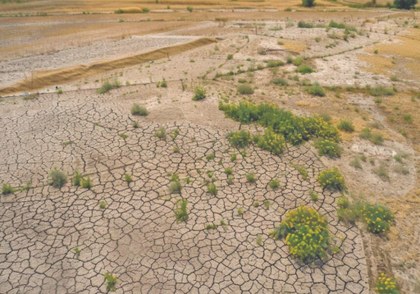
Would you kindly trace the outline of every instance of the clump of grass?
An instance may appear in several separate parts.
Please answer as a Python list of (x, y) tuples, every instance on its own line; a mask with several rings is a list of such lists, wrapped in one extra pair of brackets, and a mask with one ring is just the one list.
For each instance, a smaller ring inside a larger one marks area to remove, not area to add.
[(340, 172), (337, 168), (330, 168), (332, 169), (327, 169), (321, 172), (318, 177), (318, 180), (321, 186), (326, 189), (338, 191), (342, 191), (346, 189), (345, 181), (344, 178)]
[(118, 280), (116, 275), (114, 275), (111, 273), (108, 272), (104, 274), (104, 280), (106, 284), (106, 288), (107, 292), (112, 292), (116, 291), (116, 287), (117, 281)]
[(121, 85), (119, 81), (117, 80), (112, 81), (114, 82), (105, 81), (99, 89), (97, 89), (97, 93), (100, 94), (104, 94), (112, 90), (113, 89), (121, 87)]
[(241, 84), (239, 85), (238, 85), (237, 89), (239, 94), (244, 95), (250, 95), (254, 93), (254, 89), (250, 86), (252, 85), (246, 84)]
[(263, 205), (266, 210), (268, 210), (270, 208), (271, 204), (272, 203), (268, 200), (266, 198), (263, 202)]
[(307, 170), (304, 166), (296, 164), (292, 164), (292, 167), (301, 175), (302, 179), (306, 181), (307, 180), (309, 179), (309, 175)]
[(238, 217), (239, 216), (241, 216), (242, 217), (244, 213), (244, 209), (241, 207), (240, 206), (237, 210)]
[(301, 64), (301, 65), (297, 67), (296, 71), (302, 74), (306, 74), (313, 73), (314, 71), (314, 69), (310, 66), (305, 64)]
[(281, 78), (275, 78), (271, 81), (274, 85), (281, 86), (287, 86), (288, 84), (288, 83), (285, 79)]
[(383, 181), (389, 182), (390, 180), (389, 173), (387, 168), (385, 164), (383, 163), (382, 162), (379, 166), (374, 169), (373, 170), (374, 173)]
[(207, 192), (212, 195), (215, 196), (217, 195), (218, 189), (217, 191), (217, 186), (213, 183), (209, 183), (207, 186)]
[(299, 21), (297, 25), (300, 28), (312, 28), (315, 26), (311, 23), (303, 21)]
[(275, 179), (271, 179), (269, 183), (268, 184), (271, 189), (275, 190), (279, 188), (280, 187), (280, 183), (279, 180)]
[(342, 120), (338, 123), (337, 128), (340, 130), (345, 132), (350, 133), (354, 132), (355, 129), (353, 123), (350, 121), (346, 120)]
[(129, 184), (133, 181), (132, 176), (130, 174), (126, 173), (125, 173), (123, 177), (125, 182), (127, 182)]
[(174, 211), (177, 222), (186, 222), (188, 219), (188, 213), (187, 209), (188, 201), (185, 199), (181, 199), (176, 202), (176, 203)]
[(212, 152), (206, 155), (206, 159), (207, 161), (211, 161), (215, 159), (215, 154), (216, 153)]
[(79, 171), (75, 171), (74, 176), (73, 174), (72, 182), (73, 186), (79, 186), (81, 185), (81, 181), (83, 177), (81, 173)]
[(4, 183), (2, 187), (2, 194), (4, 195), (8, 195), (14, 193), (14, 189), (13, 188), (10, 184), (6, 183)]
[(87, 178), (82, 178), (80, 183), (81, 187), (87, 189), (91, 189), (92, 185), (92, 183), (90, 177), (85, 177)]
[(55, 168), (49, 173), (49, 184), (54, 187), (56, 188), (60, 188), (64, 186), (67, 182), (67, 177), (65, 173)]
[(289, 58), (288, 61), (289, 64), (291, 62), (293, 65), (298, 66), (302, 65), (303, 63), (303, 58), (301, 56), (297, 56), (297, 57), (293, 59), (291, 58), (290, 57), (290, 62), (289, 63)]
[(233, 169), (230, 167), (226, 167), (224, 171), (226, 175), (232, 175), (233, 173)]
[(369, 141), (376, 145), (382, 145), (384, 141), (383, 136), (379, 133), (374, 132), (369, 128), (363, 128), (359, 136), (362, 139), (368, 140)]
[(256, 239), (256, 243), (258, 246), (262, 246), (263, 244), (263, 240), (261, 235), (259, 234), (258, 234)]
[[(241, 131), (233, 132), (229, 133), (227, 138), (228, 138), (229, 143), (233, 146), (237, 148), (244, 148), (248, 146), (252, 141), (252, 139), (250, 134), (248, 131), (240, 130)], [(235, 156), (235, 161), (236, 159), (236, 154)]]
[(107, 202), (105, 200), (101, 200), (99, 203), (100, 210), (101, 209), (105, 209), (107, 206)]
[(238, 154), (235, 153), (231, 154), (230, 159), (231, 162), (235, 162), (237, 159), (237, 155)]
[(317, 149), (320, 156), (326, 156), (332, 158), (337, 158), (341, 157), (342, 149), (337, 143), (331, 140), (325, 139), (318, 139), (314, 144), (315, 148)]
[(255, 174), (251, 172), (252, 173), (247, 173), (246, 175), (246, 179), (248, 183), (254, 183), (256, 182), (256, 178)]
[(134, 103), (131, 108), (131, 113), (132, 115), (141, 116), (147, 116), (149, 113), (147, 109), (143, 106), (138, 105), (140, 104)]
[(369, 90), (369, 94), (376, 97), (381, 96), (393, 96), (395, 93), (394, 89), (389, 87), (379, 86), (377, 86), (375, 87), (367, 89)]
[(308, 93), (313, 96), (317, 96), (322, 97), (326, 95), (324, 88), (317, 83), (315, 83), (310, 86), (306, 88), (307, 93)]
[(167, 81), (164, 79), (161, 80), (163, 81), (158, 81), (156, 85), (158, 88), (167, 88)]
[(202, 100), (205, 98), (206, 98), (206, 91), (204, 87), (202, 86), (197, 86), (194, 91), (194, 95), (192, 99), (193, 101), (197, 101)]
[(160, 139), (162, 140), (166, 140), (166, 129), (162, 127), (158, 128), (155, 132), (155, 136)]
[(171, 175), (171, 177), (169, 187), (169, 192), (172, 194), (180, 194), (181, 192), (182, 187), (179, 176), (175, 173)]

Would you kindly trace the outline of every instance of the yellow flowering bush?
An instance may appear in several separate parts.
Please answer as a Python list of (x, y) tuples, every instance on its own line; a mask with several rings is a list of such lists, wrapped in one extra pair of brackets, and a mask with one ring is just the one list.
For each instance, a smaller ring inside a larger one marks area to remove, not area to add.
[(228, 133), (228, 140), (230, 144), (238, 148), (242, 148), (246, 147), (251, 143), (252, 139), (250, 133), (247, 131), (242, 130), (240, 131)]
[(319, 182), (322, 187), (327, 189), (332, 190), (342, 191), (346, 189), (345, 181), (344, 178), (340, 172), (337, 168), (330, 168), (332, 169), (327, 169), (323, 171), (319, 174), (318, 179)]
[(366, 204), (363, 210), (363, 217), (369, 231), (376, 234), (384, 233), (388, 231), (394, 219), (393, 213), (386, 207), (380, 204)]
[(341, 157), (342, 149), (337, 143), (331, 140), (327, 139), (321, 139), (316, 141), (314, 145), (316, 149), (317, 149), (320, 156), (326, 156), (332, 158), (336, 158)]
[(284, 239), (289, 248), (291, 254), (304, 262), (310, 262), (320, 258), (324, 258), (327, 256), (330, 245), (330, 237), (328, 229), (328, 221), (314, 209), (306, 206), (302, 206), (290, 211), (286, 214), (284, 219), (278, 227), (271, 234), (275, 239)]
[(392, 277), (388, 277), (385, 273), (381, 273), (378, 278), (375, 289), (376, 292), (380, 294), (399, 294), (400, 292), (396, 283), (395, 279)]
[(266, 129), (263, 135), (255, 136), (254, 139), (256, 145), (262, 149), (266, 150), (276, 155), (278, 155), (282, 153), (285, 147), (285, 140), (283, 136), (275, 133), (272, 129), (268, 128), (269, 129)]

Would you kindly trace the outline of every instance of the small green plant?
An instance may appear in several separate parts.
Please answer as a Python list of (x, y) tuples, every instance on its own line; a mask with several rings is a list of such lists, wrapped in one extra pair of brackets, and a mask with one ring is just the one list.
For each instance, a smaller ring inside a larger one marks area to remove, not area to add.
[(128, 135), (124, 133), (119, 133), (121, 134), (118, 134), (120, 138), (123, 138), (121, 139), (126, 140), (128, 137)]
[(126, 173), (125, 173), (123, 177), (124, 177), (124, 181), (128, 183), (129, 184), (133, 181), (132, 176), (130, 174)]
[(79, 247), (75, 247), (73, 250), (74, 253), (76, 257), (80, 256), (81, 250)]
[(181, 192), (182, 186), (179, 177), (176, 173), (175, 173), (171, 175), (171, 177), (169, 185), (169, 192), (172, 194), (180, 194)]
[(355, 223), (362, 215), (365, 203), (358, 201), (354, 203), (350, 203), (349, 199), (345, 196), (343, 195), (338, 198), (337, 199), (337, 203), (338, 207), (337, 212), (338, 219), (343, 222), (349, 224), (355, 224)]
[(233, 54), (228, 54), (227, 56), (227, 60), (232, 60), (233, 58)]
[(233, 183), (234, 178), (233, 175), (228, 175), (227, 179), (227, 183), (228, 185), (232, 185)]
[(241, 207), (240, 206), (237, 210), (238, 217), (239, 216), (241, 216), (242, 217), (244, 213), (244, 209)]
[(376, 283), (375, 290), (378, 294), (399, 294), (400, 292), (395, 280), (395, 278), (391, 276), (387, 276), (386, 274), (382, 272), (379, 276)]
[(162, 81), (158, 81), (156, 85), (158, 88), (167, 88), (167, 82), (164, 78)]
[(359, 170), (363, 169), (361, 162), (358, 156), (355, 157), (350, 161), (349, 165), (354, 168), (357, 169), (361, 169)]
[[(244, 148), (248, 146), (252, 141), (252, 139), (250, 134), (248, 131), (240, 130), (241, 131), (233, 132), (229, 133), (227, 138), (228, 138), (229, 143), (233, 146), (237, 148)], [(236, 154), (235, 157), (236, 159)]]
[(312, 28), (315, 26), (311, 23), (303, 21), (299, 21), (297, 25), (300, 28)]
[(256, 239), (256, 243), (258, 246), (262, 246), (263, 244), (263, 240), (261, 235), (259, 234), (258, 234)]
[(155, 136), (160, 139), (162, 140), (166, 140), (166, 129), (162, 127), (158, 128), (155, 132)]
[(118, 280), (116, 275), (114, 275), (111, 273), (108, 272), (104, 274), (104, 280), (106, 284), (106, 288), (107, 292), (112, 292), (116, 291), (116, 287), (117, 281)]
[(285, 79), (281, 78), (275, 78), (271, 81), (274, 85), (281, 86), (287, 86), (288, 84), (288, 83)]
[(254, 183), (256, 182), (256, 178), (255, 174), (251, 172), (252, 173), (247, 173), (246, 175), (246, 179), (248, 183)]
[(132, 115), (141, 116), (147, 116), (149, 113), (147, 109), (143, 106), (141, 106), (138, 104), (134, 103), (131, 108), (131, 113)]
[(205, 98), (206, 98), (206, 92), (205, 88), (201, 86), (197, 86), (194, 91), (194, 95), (192, 99), (193, 101), (197, 101), (202, 100)]
[(90, 177), (85, 177), (87, 178), (82, 178), (80, 183), (81, 187), (87, 189), (91, 189), (92, 185), (92, 183)]
[(320, 156), (326, 156), (332, 158), (337, 158), (341, 157), (342, 149), (337, 143), (331, 140), (327, 139), (320, 139), (316, 141), (315, 141), (314, 145), (316, 149), (317, 149)]
[(301, 64), (301, 65), (296, 68), (298, 69), (296, 69), (298, 73), (302, 74), (306, 74), (313, 73), (314, 71), (314, 69), (310, 66), (305, 64)]
[(366, 223), (369, 231), (376, 234), (380, 234), (389, 231), (390, 227), (394, 220), (394, 216), (392, 212), (386, 207), (380, 204), (366, 204), (363, 211), (364, 222)]
[(81, 173), (79, 171), (75, 171), (74, 176), (73, 174), (72, 182), (73, 186), (79, 186), (81, 185), (81, 181), (83, 177)]
[(235, 153), (233, 154), (231, 154), (230, 159), (231, 162), (235, 162), (237, 159), (237, 154)]
[(270, 235), (276, 239), (284, 239), (289, 248), (290, 253), (304, 262), (308, 263), (320, 258), (321, 259), (325, 258), (328, 254), (330, 247), (330, 237), (328, 229), (328, 221), (314, 209), (306, 206), (302, 206), (286, 213), (285, 217), (280, 224)]
[(224, 171), (226, 175), (232, 175), (233, 173), (233, 169), (230, 167), (226, 167)]
[(205, 227), (206, 230), (216, 230), (218, 227), (218, 225), (214, 223), (210, 223), (212, 224), (207, 224)]
[(67, 176), (61, 171), (55, 168), (49, 173), (49, 184), (54, 187), (56, 188), (60, 188), (64, 186), (67, 182)]
[(209, 183), (207, 186), (207, 192), (212, 195), (214, 196), (217, 195), (218, 189), (217, 191), (217, 186), (213, 183)]
[(306, 181), (307, 180), (309, 179), (309, 175), (307, 170), (304, 166), (296, 164), (292, 164), (292, 167), (301, 175), (302, 179)]
[(319, 197), (319, 194), (312, 190), (310, 193), (310, 197), (313, 202), (314, 202), (318, 201)]
[(325, 92), (324, 88), (317, 83), (314, 83), (314, 84), (306, 88), (306, 90), (309, 94), (313, 96), (317, 96), (322, 97), (326, 95)]
[(177, 222), (186, 222), (188, 219), (188, 213), (187, 209), (188, 201), (185, 199), (181, 199), (176, 202), (175, 208), (174, 210)]
[(339, 130), (349, 133), (355, 132), (353, 131), (355, 130), (352, 122), (347, 120), (342, 120), (338, 123), (337, 127)]
[(105, 209), (107, 206), (107, 202), (105, 200), (101, 200), (99, 203), (100, 210), (101, 209)]
[[(299, 56), (295, 57), (297, 58), (291, 59), (291, 63), (296, 66), (298, 66), (302, 65), (304, 60), (303, 57)], [(289, 64), (289, 59), (288, 62)]]
[(321, 172), (318, 177), (318, 180), (321, 186), (326, 189), (338, 191), (342, 191), (346, 189), (345, 181), (339, 170), (336, 168), (330, 168), (332, 169), (327, 169)]
[(57, 88), (56, 91), (57, 94), (59, 95), (63, 94), (63, 90), (61, 88)]
[(177, 138), (180, 133), (180, 132), (178, 128), (174, 130), (170, 133), (171, 138), (174, 140)]
[(103, 83), (101, 87), (98, 90), (97, 88), (97, 93), (100, 94), (104, 94), (112, 90), (113, 89), (121, 87), (120, 81), (116, 80), (112, 82), (107, 81)]
[(14, 189), (13, 188), (10, 184), (6, 183), (4, 183), (2, 187), (2, 194), (4, 195), (8, 195), (14, 193)]
[(270, 208), (271, 204), (272, 203), (268, 200), (266, 198), (263, 202), (263, 205), (266, 210), (268, 210)]
[(191, 6), (187, 6), (187, 11), (191, 12), (189, 13), (193, 12), (193, 7)]
[(241, 84), (239, 85), (238, 85), (237, 89), (239, 94), (244, 95), (250, 95), (254, 93), (254, 89), (248, 84)]
[(268, 184), (271, 189), (275, 190), (279, 188), (280, 187), (280, 183), (279, 180), (275, 179), (271, 179), (269, 183)]
[(206, 155), (206, 159), (207, 161), (211, 161), (215, 159), (215, 154), (216, 153), (212, 152)]

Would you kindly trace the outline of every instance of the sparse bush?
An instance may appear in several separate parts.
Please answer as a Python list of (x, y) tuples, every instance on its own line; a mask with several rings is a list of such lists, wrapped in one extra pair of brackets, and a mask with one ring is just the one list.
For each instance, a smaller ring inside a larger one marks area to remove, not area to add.
[(227, 168), (226, 167), (224, 171), (226, 175), (232, 175), (233, 173), (233, 169), (230, 167)]
[(276, 179), (271, 179), (269, 183), (268, 184), (271, 189), (275, 190), (279, 188), (280, 184), (280, 182)]
[(267, 62), (267, 66), (268, 68), (272, 68), (282, 66), (284, 65), (284, 62), (279, 60), (268, 60)]
[(337, 127), (342, 131), (350, 133), (355, 131), (353, 130), (355, 130), (352, 122), (347, 120), (342, 120), (338, 123)]
[(314, 72), (314, 70), (311, 66), (304, 64), (301, 65), (297, 67), (297, 72), (301, 73), (302, 74), (308, 74)]
[(318, 259), (323, 259), (327, 257), (330, 246), (330, 237), (328, 229), (328, 221), (314, 209), (306, 206), (302, 206), (286, 213), (285, 217), (281, 223), (270, 235), (276, 239), (284, 239), (289, 248), (290, 253), (304, 262), (309, 263)]
[(103, 83), (101, 87), (98, 90), (97, 88), (97, 93), (100, 94), (104, 94), (108, 92), (113, 89), (118, 88), (121, 86), (120, 82), (117, 80), (116, 80), (112, 82), (107, 81)]
[(300, 56), (295, 57), (297, 58), (292, 59), (292, 61), (290, 61), (294, 64), (292, 65), (299, 66), (303, 64), (303, 58)]
[(287, 86), (288, 84), (288, 83), (285, 79), (281, 78), (275, 78), (271, 81), (274, 85), (281, 86)]
[(314, 191), (311, 191), (310, 193), (310, 197), (313, 202), (314, 202), (318, 201), (319, 197), (319, 194)]
[(330, 168), (332, 169), (327, 169), (321, 172), (318, 177), (318, 180), (322, 187), (331, 190), (342, 191), (346, 189), (345, 181), (343, 176), (341, 174), (337, 168)]
[(394, 277), (390, 276), (388, 276), (384, 273), (380, 273), (380, 274), (376, 283), (375, 290), (378, 294), (399, 294), (400, 292), (397, 285)]
[(73, 186), (79, 186), (81, 185), (82, 175), (79, 171), (75, 171), (72, 181)]
[(395, 92), (393, 88), (381, 86), (376, 86), (378, 87), (369, 88), (369, 94), (376, 97), (381, 96), (391, 96), (395, 94)]
[(132, 115), (141, 116), (147, 116), (149, 113), (147, 109), (143, 106), (137, 105), (139, 104), (134, 103), (131, 108), (131, 113)]
[(248, 84), (242, 84), (238, 85), (237, 89), (239, 94), (244, 95), (250, 95), (254, 93), (254, 91), (252, 87)]
[(162, 140), (166, 140), (166, 129), (162, 127), (161, 127), (157, 129), (155, 133), (155, 136), (158, 138)]
[(342, 149), (337, 143), (331, 140), (325, 139), (320, 139), (316, 141), (314, 145), (316, 149), (317, 149), (320, 156), (326, 156), (332, 158), (337, 158), (341, 157)]
[(217, 195), (218, 189), (217, 191), (217, 186), (213, 183), (209, 183), (207, 186), (207, 192), (212, 195), (214, 196)]
[(250, 134), (248, 131), (240, 130), (240, 131), (228, 133), (228, 140), (231, 145), (237, 148), (244, 148), (248, 146), (252, 141), (252, 139)]
[(175, 206), (175, 208), (174, 210), (177, 222), (186, 222), (188, 219), (188, 214), (187, 207), (188, 201), (185, 199), (182, 199), (178, 200)]
[(315, 83), (310, 86), (306, 88), (306, 90), (309, 94), (313, 96), (317, 96), (322, 97), (326, 95), (325, 92), (324, 88), (317, 83)]
[(50, 185), (56, 188), (60, 188), (64, 186), (67, 182), (67, 176), (61, 171), (55, 168), (49, 173), (49, 181)]
[(206, 92), (205, 88), (201, 86), (197, 86), (194, 91), (194, 95), (192, 99), (193, 101), (197, 101), (202, 100), (205, 98), (206, 98)]
[(85, 177), (87, 178), (82, 178), (80, 183), (81, 187), (87, 189), (91, 189), (92, 185), (92, 183), (90, 177)]
[(379, 166), (374, 169), (373, 168), (373, 172), (383, 181), (387, 181), (388, 182), (390, 181), (390, 177), (389, 176), (388, 170), (384, 163), (381, 163)]
[(299, 21), (297, 26), (300, 28), (312, 28), (315, 26), (311, 23), (307, 22), (300, 20), (302, 21)]
[(267, 128), (264, 133), (263, 135), (254, 136), (254, 140), (257, 146), (262, 149), (268, 151), (273, 154), (278, 155), (282, 154), (284, 149), (286, 145), (285, 140), (283, 136), (276, 133), (271, 129)]
[(4, 183), (2, 187), (2, 194), (5, 195), (6, 195), (14, 193), (14, 189), (13, 188), (10, 184), (6, 183)]
[(104, 274), (104, 280), (106, 284), (106, 288), (107, 292), (114, 292), (116, 289), (117, 280), (118, 280), (116, 275), (114, 275), (108, 272), (109, 273)]
[(246, 175), (246, 179), (248, 183), (254, 183), (256, 182), (256, 178), (254, 173), (247, 173)]
[(218, 228), (217, 224), (211, 223), (212, 224), (207, 224), (205, 227), (206, 230), (216, 230)]
[(359, 136), (362, 139), (368, 140), (369, 141), (376, 145), (382, 145), (384, 141), (383, 136), (379, 133), (374, 132), (369, 128), (363, 128)]

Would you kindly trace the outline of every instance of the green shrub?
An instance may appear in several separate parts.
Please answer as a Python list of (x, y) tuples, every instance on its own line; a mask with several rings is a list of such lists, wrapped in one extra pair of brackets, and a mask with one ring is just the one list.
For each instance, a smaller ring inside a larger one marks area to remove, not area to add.
[(353, 130), (355, 130), (352, 122), (347, 120), (342, 120), (338, 123), (337, 127), (342, 131), (350, 133), (355, 131)]
[(331, 140), (327, 139), (320, 139), (316, 141), (314, 145), (316, 149), (317, 149), (320, 156), (326, 156), (332, 158), (337, 158), (341, 157), (342, 149), (337, 143)]
[(288, 83), (285, 79), (281, 78), (275, 78), (271, 81), (274, 85), (281, 86), (287, 86), (288, 84)]
[(204, 87), (202, 86), (197, 86), (194, 91), (194, 95), (192, 99), (193, 101), (197, 101), (202, 100), (205, 98), (206, 98), (206, 91)]
[(6, 183), (4, 183), (2, 187), (2, 194), (5, 195), (6, 195), (14, 193), (14, 189), (13, 188), (10, 184)]
[(313, 96), (317, 96), (322, 97), (326, 95), (324, 88), (317, 83), (315, 83), (310, 86), (306, 88), (306, 90), (309, 94)]
[(149, 113), (145, 107), (143, 106), (137, 105), (139, 104), (134, 103), (131, 108), (131, 113), (132, 115), (141, 116), (147, 116)]
[(91, 189), (92, 185), (90, 177), (85, 177), (87, 178), (82, 178), (80, 183), (81, 187), (87, 189)]
[(322, 171), (319, 175), (318, 178), (319, 183), (322, 187), (331, 190), (342, 191), (346, 189), (345, 181), (343, 176), (341, 174), (337, 168), (333, 168)]
[(252, 139), (250, 134), (248, 131), (240, 130), (240, 131), (228, 133), (228, 140), (231, 145), (237, 148), (244, 148), (248, 146), (252, 141)]
[(302, 74), (308, 74), (314, 72), (313, 68), (310, 66), (305, 64), (301, 64), (303, 65), (298, 66), (297, 71), (298, 72)]
[(391, 276), (387, 276), (385, 273), (381, 273), (378, 278), (377, 283), (376, 281), (375, 291), (379, 294), (399, 294), (400, 292), (396, 283), (395, 278)]
[(181, 199), (176, 202), (175, 208), (174, 210), (177, 222), (186, 222), (188, 219), (188, 214), (187, 207), (188, 201), (185, 199)]
[(104, 274), (104, 280), (106, 283), (106, 288), (107, 292), (114, 292), (116, 289), (117, 279), (118, 281), (117, 276), (116, 276), (108, 272), (109, 273)]
[(369, 141), (376, 145), (382, 145), (384, 141), (383, 136), (379, 133), (374, 132), (369, 128), (363, 128), (359, 136), (362, 139), (368, 140)]
[(272, 68), (282, 66), (284, 65), (284, 62), (279, 60), (268, 60), (267, 62), (267, 66), (268, 68)]
[(315, 26), (311, 23), (303, 21), (299, 21), (297, 26), (300, 28), (312, 28)]
[(279, 240), (285, 238), (285, 241), (289, 248), (291, 255), (298, 258), (304, 262), (308, 263), (320, 259), (327, 257), (330, 246), (330, 237), (328, 229), (328, 224), (327, 220), (312, 208), (306, 206), (302, 206), (286, 213), (285, 217), (281, 223), (270, 235)]
[(233, 169), (230, 167), (227, 168), (226, 167), (224, 171), (226, 175), (232, 175), (233, 173)]
[(160, 139), (162, 140), (166, 140), (166, 129), (162, 127), (158, 128), (155, 132), (155, 136)]
[(268, 151), (273, 154), (278, 155), (282, 154), (286, 145), (285, 140), (283, 136), (276, 133), (271, 129), (267, 128), (264, 133), (263, 135), (254, 136), (254, 140), (257, 146), (262, 149)]
[(247, 173), (246, 175), (246, 179), (248, 183), (254, 183), (256, 182), (256, 178), (254, 173)]
[(310, 197), (313, 202), (314, 202), (318, 201), (319, 197), (319, 194), (314, 191), (311, 191), (310, 193)]
[(73, 186), (80, 186), (82, 178), (82, 174), (78, 171), (75, 171), (72, 181)]
[(217, 195), (218, 189), (217, 191), (217, 186), (213, 183), (209, 183), (207, 186), (207, 192), (212, 195), (214, 196)]
[(271, 179), (269, 183), (268, 184), (271, 189), (275, 190), (279, 188), (280, 186), (280, 182), (276, 179)]
[(107, 81), (103, 83), (101, 87), (98, 90), (97, 88), (97, 93), (100, 94), (104, 94), (108, 92), (113, 89), (121, 87), (120, 81), (116, 80), (112, 82)]
[(378, 87), (369, 88), (369, 94), (376, 97), (381, 96), (391, 96), (395, 94), (395, 93), (394, 89), (389, 87), (377, 86)]
[(363, 217), (369, 231), (376, 234), (384, 233), (389, 231), (390, 227), (394, 220), (393, 213), (386, 207), (382, 205), (378, 204), (366, 204), (363, 211)]
[(239, 94), (244, 95), (250, 95), (254, 93), (254, 91), (252, 87), (248, 84), (242, 84), (238, 85), (237, 89)]
[(67, 176), (61, 171), (55, 168), (49, 173), (49, 184), (54, 187), (56, 188), (60, 188), (64, 186), (67, 182)]

